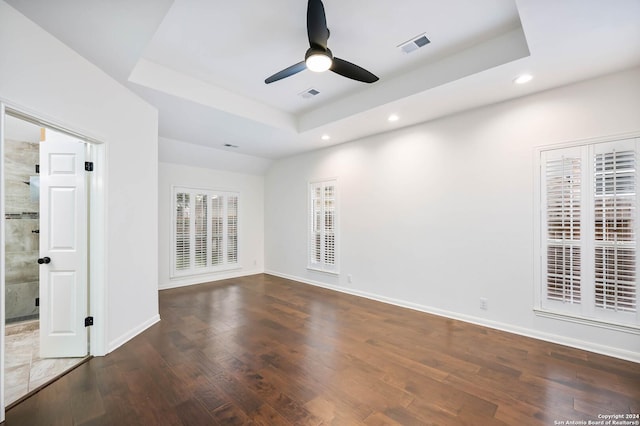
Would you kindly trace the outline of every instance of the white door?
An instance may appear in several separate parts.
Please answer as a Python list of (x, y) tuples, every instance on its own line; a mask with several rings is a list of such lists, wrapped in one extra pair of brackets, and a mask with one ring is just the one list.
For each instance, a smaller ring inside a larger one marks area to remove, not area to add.
[(38, 261), (40, 270), (40, 353), (42, 358), (59, 357), (81, 357), (87, 355), (88, 350), (87, 331), (84, 322), (87, 312), (87, 203), (85, 168), (85, 143), (69, 136), (46, 129), (45, 137), (40, 146), (40, 257)]

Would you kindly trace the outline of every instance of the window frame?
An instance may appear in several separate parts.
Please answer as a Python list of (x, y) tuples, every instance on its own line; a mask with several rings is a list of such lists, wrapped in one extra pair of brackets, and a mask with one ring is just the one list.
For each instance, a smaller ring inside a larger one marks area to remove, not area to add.
[[(211, 273), (241, 269), (239, 245), (240, 237), (240, 193), (235, 191), (209, 189), (174, 185), (171, 191), (172, 222), (171, 239), (171, 265), (170, 278), (180, 278)], [(189, 194), (189, 206), (193, 211), (189, 218), (189, 268), (178, 269), (177, 249), (178, 233), (178, 216), (177, 209), (178, 205), (177, 196), (182, 193)], [(205, 233), (206, 237), (205, 252), (205, 266), (196, 266), (196, 259), (198, 255), (196, 251), (196, 233), (195, 224), (198, 219), (195, 213), (197, 196), (207, 196), (204, 221), (206, 228)], [(213, 250), (212, 246), (214, 209), (213, 208), (213, 199), (222, 199), (222, 248), (221, 253), (222, 261), (218, 264), (212, 264)], [(229, 207), (231, 199), (235, 199), (235, 216), (233, 226), (230, 222)], [(230, 253), (230, 246), (234, 248)]]
[[(311, 271), (320, 272), (338, 275), (340, 268), (340, 203), (338, 178), (327, 178), (315, 180), (308, 182), (307, 201), (308, 210), (307, 215), (308, 219), (307, 228), (307, 269)], [(328, 186), (333, 186), (333, 214), (331, 218), (333, 225), (333, 244), (332, 251), (333, 263), (328, 263), (322, 260), (323, 256), (325, 259), (332, 256), (326, 254), (327, 246), (326, 244), (327, 240), (325, 232), (326, 206), (325, 191)], [(316, 261), (314, 258), (316, 252), (313, 248), (317, 234), (314, 230), (314, 219), (316, 210), (314, 208), (314, 193), (316, 188), (319, 188), (322, 195), (321, 199), (320, 224), (320, 255), (321, 261)]]
[[(640, 209), (640, 133), (628, 134), (539, 147), (535, 147), (534, 206), (535, 218), (534, 233), (534, 313), (539, 316), (636, 334), (640, 334)], [(635, 313), (623, 312), (612, 312), (595, 306), (595, 258), (591, 258), (595, 251), (596, 243), (594, 209), (596, 205), (596, 193), (594, 179), (594, 161), (599, 148), (616, 144), (632, 144), (636, 160), (635, 187), (635, 220), (634, 229), (635, 233), (636, 309)], [(581, 234), (587, 239), (581, 244), (585, 249), (582, 262), (581, 303), (577, 305), (570, 305), (560, 302), (545, 300), (547, 288), (546, 276), (547, 238), (545, 224), (546, 207), (545, 196), (544, 153), (562, 150), (579, 150), (583, 169), (582, 174), (584, 182), (581, 188), (587, 188), (581, 208)]]

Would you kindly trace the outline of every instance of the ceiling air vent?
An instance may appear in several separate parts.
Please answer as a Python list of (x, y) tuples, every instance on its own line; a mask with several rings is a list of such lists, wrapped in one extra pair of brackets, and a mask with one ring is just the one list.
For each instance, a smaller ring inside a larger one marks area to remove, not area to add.
[(313, 88), (310, 88), (298, 94), (300, 96), (305, 99), (309, 99), (313, 97), (314, 97), (320, 93), (319, 91)]
[(430, 41), (424, 33), (417, 36), (406, 42), (401, 44), (397, 47), (405, 53), (410, 53), (430, 43)]

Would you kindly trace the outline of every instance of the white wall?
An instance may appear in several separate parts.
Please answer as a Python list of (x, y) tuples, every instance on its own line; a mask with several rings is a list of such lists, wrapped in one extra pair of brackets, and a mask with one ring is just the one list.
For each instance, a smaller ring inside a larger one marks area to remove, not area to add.
[[(243, 276), (264, 272), (264, 176), (244, 174), (176, 164), (160, 163), (158, 191), (159, 201), (159, 254), (159, 288), (163, 289), (201, 283), (234, 277)], [(239, 192), (239, 261), (241, 268), (234, 270), (171, 279), (172, 223), (172, 190), (173, 186), (181, 186)], [(217, 150), (210, 149), (213, 153)]]
[(50, 121), (104, 142), (106, 146), (105, 172), (106, 202), (106, 232), (108, 237), (105, 243), (106, 305), (106, 318), (95, 318), (96, 322), (106, 320), (106, 350), (110, 351), (126, 341), (158, 319), (157, 278), (157, 163), (158, 153), (157, 142), (158, 116), (156, 110), (9, 6), (0, 0), (0, 99), (11, 106), (20, 108)]
[[(516, 332), (640, 361), (640, 338), (636, 335), (539, 317), (533, 313), (534, 299), (534, 147), (622, 133), (640, 131), (640, 68), (474, 110), (415, 126), (275, 162), (267, 173), (265, 181), (265, 251), (267, 272)], [(341, 275), (334, 276), (306, 270), (307, 181), (338, 176), (341, 208)], [(479, 309), (479, 297), (487, 297), (489, 310)], [(347, 274), (352, 274), (352, 284), (347, 281)]]

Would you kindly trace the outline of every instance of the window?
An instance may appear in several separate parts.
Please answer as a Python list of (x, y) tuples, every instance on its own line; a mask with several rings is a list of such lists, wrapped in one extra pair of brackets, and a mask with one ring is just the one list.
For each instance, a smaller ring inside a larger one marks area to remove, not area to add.
[(337, 180), (330, 180), (326, 181), (309, 183), (309, 244), (308, 267), (310, 269), (327, 272), (338, 273), (338, 243), (337, 210)]
[(540, 151), (540, 203), (541, 281), (539, 285), (539, 310), (610, 324), (632, 325), (634, 329), (640, 324), (637, 301), (637, 279), (638, 265), (636, 258), (638, 237), (637, 226), (637, 185), (638, 177), (637, 164), (639, 139), (628, 139), (620, 141), (597, 143), (566, 148), (544, 150)]
[(173, 266), (172, 271), (174, 276), (180, 276), (238, 268), (238, 193), (175, 187), (173, 195), (174, 207), (174, 235)]

